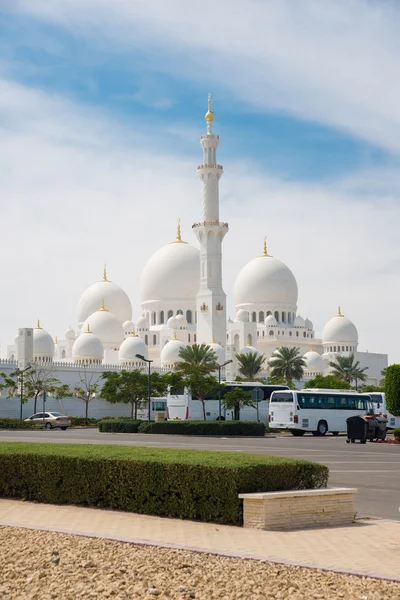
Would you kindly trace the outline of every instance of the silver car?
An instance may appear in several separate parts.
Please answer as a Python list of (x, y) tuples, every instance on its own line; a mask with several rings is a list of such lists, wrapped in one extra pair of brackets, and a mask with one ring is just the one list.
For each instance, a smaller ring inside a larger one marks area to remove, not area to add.
[(43, 426), (47, 429), (59, 428), (65, 430), (69, 427), (71, 427), (71, 421), (69, 417), (58, 412), (40, 412), (42, 413), (37, 413), (24, 420), (39, 426)]

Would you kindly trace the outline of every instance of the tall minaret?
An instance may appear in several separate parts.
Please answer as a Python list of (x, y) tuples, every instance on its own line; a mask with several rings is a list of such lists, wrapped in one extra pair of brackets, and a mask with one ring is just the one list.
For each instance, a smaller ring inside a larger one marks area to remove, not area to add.
[(207, 127), (207, 133), (201, 137), (200, 141), (204, 155), (203, 164), (198, 166), (197, 171), (202, 183), (202, 222), (193, 224), (193, 229), (198, 239), (200, 246), (200, 285), (197, 297), (197, 343), (209, 343), (213, 340), (225, 347), (226, 343), (226, 297), (222, 285), (222, 241), (228, 230), (228, 224), (219, 222), (219, 180), (223, 173), (223, 167), (217, 164), (216, 153), (220, 137), (212, 133), (212, 124), (215, 116), (211, 110), (211, 94), (208, 98), (208, 111), (205, 116)]

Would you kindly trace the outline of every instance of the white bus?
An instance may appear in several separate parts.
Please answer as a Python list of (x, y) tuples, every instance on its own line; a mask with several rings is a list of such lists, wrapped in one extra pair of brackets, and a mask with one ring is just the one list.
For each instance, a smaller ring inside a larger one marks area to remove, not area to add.
[(381, 414), (388, 419), (387, 425), (387, 429), (392, 429), (400, 427), (400, 417), (396, 417), (390, 414), (387, 410), (385, 396), (384, 392), (369, 392), (368, 394), (371, 398), (374, 408), (375, 414)]
[(315, 435), (324, 436), (328, 431), (335, 435), (347, 431), (346, 419), (351, 416), (373, 412), (373, 405), (369, 395), (347, 390), (305, 389), (298, 391), (277, 391), (272, 394), (270, 399), (269, 424), (271, 428), (289, 430), (294, 436), (303, 436), (307, 431)]
[[(221, 420), (233, 420), (234, 416), (233, 411), (224, 409), (223, 402), (224, 393), (234, 388), (239, 388), (246, 391), (250, 391), (254, 400), (256, 407), (244, 407), (240, 412), (240, 420), (261, 421), (268, 424), (269, 400), (272, 392), (279, 390), (289, 390), (289, 387), (284, 385), (267, 385), (260, 382), (247, 382), (223, 381), (221, 392)], [(167, 416), (168, 420), (203, 420), (202, 402), (192, 397), (190, 393), (186, 390), (179, 390), (180, 393), (176, 395), (169, 395), (167, 401)], [(206, 416), (207, 420), (219, 420), (219, 401), (218, 392), (206, 399)]]

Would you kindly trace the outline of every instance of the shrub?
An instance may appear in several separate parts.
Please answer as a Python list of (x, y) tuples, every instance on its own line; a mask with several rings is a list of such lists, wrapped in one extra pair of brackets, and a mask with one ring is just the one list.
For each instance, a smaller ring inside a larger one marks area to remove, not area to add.
[(26, 422), (23, 420), (11, 418), (0, 418), (0, 429), (30, 429), (35, 428), (35, 425), (31, 422)]
[(139, 428), (140, 433), (166, 434), (187, 435), (228, 436), (226, 435), (237, 436), (264, 436), (265, 430), (265, 426), (263, 422), (229, 421), (163, 421), (152, 423), (142, 423)]
[(25, 500), (57, 504), (69, 504), (107, 508), (168, 517), (224, 523), (238, 525), (242, 523), (242, 503), (237, 494), (244, 493), (304, 489), (327, 486), (328, 470), (326, 466), (301, 460), (250, 454), (175, 449), (101, 445), (14, 443), (0, 443), (0, 498), (20, 498)]
[(86, 423), (86, 418), (84, 417), (70, 417), (71, 422), (72, 426), (85, 426), (87, 425), (92, 426), (96, 426), (98, 422), (98, 419), (92, 418), (88, 418)]
[(138, 433), (139, 426), (142, 422), (138, 420), (132, 419), (124, 419), (120, 419), (104, 420), (98, 421), (98, 427), (100, 432), (128, 433)]
[(385, 395), (387, 408), (390, 413), (395, 416), (400, 416), (400, 365), (396, 364), (386, 367), (385, 384)]
[(400, 428), (396, 428), (393, 430), (393, 434), (395, 438), (400, 438)]

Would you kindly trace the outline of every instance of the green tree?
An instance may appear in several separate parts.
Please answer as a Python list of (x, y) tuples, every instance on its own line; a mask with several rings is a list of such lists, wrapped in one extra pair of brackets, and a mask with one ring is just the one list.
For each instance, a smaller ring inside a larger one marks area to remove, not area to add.
[(209, 345), (203, 343), (202, 345), (194, 344), (180, 349), (179, 354), (180, 362), (175, 364), (175, 370), (179, 372), (183, 375), (189, 375), (195, 372), (211, 373), (214, 370), (218, 360), (216, 353), (211, 349)]
[(88, 417), (89, 405), (91, 401), (95, 398), (98, 393), (100, 388), (100, 384), (101, 374), (98, 374), (85, 369), (85, 370), (80, 373), (80, 378), (78, 383), (74, 386), (73, 395), (77, 398), (84, 402), (85, 406), (85, 416), (86, 424), (88, 424)]
[(202, 371), (198, 366), (197, 369), (193, 371), (184, 377), (185, 386), (190, 390), (193, 400), (201, 401), (203, 413), (203, 419), (206, 420), (206, 408), (205, 404), (208, 397), (218, 392), (219, 384), (215, 377)]
[(334, 361), (330, 361), (329, 365), (332, 369), (332, 375), (337, 378), (343, 381), (347, 381), (350, 385), (352, 381), (355, 381), (357, 390), (357, 381), (365, 381), (367, 377), (365, 372), (369, 367), (365, 367), (361, 368), (359, 361), (355, 361), (354, 353), (352, 353), (348, 356), (337, 355)]
[(275, 351), (272, 355), (269, 362), (271, 369), (271, 377), (281, 377), (288, 384), (294, 380), (299, 380), (303, 377), (304, 369), (306, 365), (306, 362), (299, 349), (295, 347), (281, 347), (280, 349)]
[(385, 386), (385, 396), (387, 408), (390, 413), (395, 416), (400, 416), (400, 364), (389, 365), (386, 369)]
[(304, 386), (306, 388), (336, 389), (350, 389), (350, 385), (349, 383), (331, 375), (324, 376), (322, 375), (317, 375), (315, 378), (308, 380)]
[(234, 420), (240, 420), (240, 411), (243, 407), (247, 406), (255, 408), (256, 406), (256, 401), (252, 397), (251, 392), (237, 387), (233, 387), (230, 391), (226, 392), (223, 398), (222, 402), (226, 409), (234, 411)]
[(381, 375), (382, 379), (380, 380), (379, 385), (382, 387), (386, 386), (385, 385), (386, 372), (386, 368), (384, 368), (383, 370), (382, 368)]
[(384, 387), (382, 386), (366, 385), (362, 385), (358, 387), (358, 390), (363, 393), (376, 392), (384, 392)]
[(42, 396), (44, 391), (58, 398), (60, 398), (73, 395), (72, 394), (67, 384), (62, 384), (58, 378), (54, 377), (55, 368), (51, 365), (34, 364), (31, 370), (27, 371), (24, 378), (24, 389), (28, 398), (32, 397), (34, 401), (33, 413), (37, 413), (37, 402), (39, 397)]
[(244, 353), (239, 353), (235, 355), (238, 362), (239, 368), (238, 370), (241, 377), (245, 380), (250, 381), (254, 381), (257, 377), (262, 371), (266, 358), (264, 355), (261, 355), (257, 352), (251, 352), (246, 354)]

